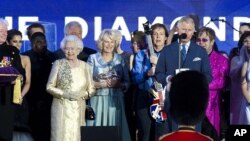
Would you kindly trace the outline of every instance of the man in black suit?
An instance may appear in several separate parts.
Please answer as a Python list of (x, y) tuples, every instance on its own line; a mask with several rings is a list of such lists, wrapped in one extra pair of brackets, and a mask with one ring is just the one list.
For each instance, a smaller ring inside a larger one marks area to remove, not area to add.
[[(15, 105), (12, 101), (13, 97), (13, 90), (14, 86), (15, 85), (10, 82), (6, 82), (4, 83), (0, 83), (0, 114), (1, 112), (0, 121), (0, 141), (12, 141), (14, 124), (15, 109)], [(19, 51), (16, 47), (12, 46), (6, 44), (7, 34), (7, 29), (8, 23), (5, 19), (0, 19), (0, 61), (5, 57), (10, 58), (11, 66), (12, 66), (18, 70), (20, 70), (21, 66), (21, 61), (19, 53)]]
[(27, 95), (27, 98), (30, 110), (30, 125), (32, 130), (32, 134), (35, 140), (38, 141), (46, 141), (50, 140), (50, 111), (53, 97), (49, 94), (48, 94), (46, 90), (46, 86), (53, 62), (54, 62), (55, 58), (53, 53), (47, 49), (47, 43), (45, 35), (41, 32), (36, 32), (31, 35), (30, 39), (31, 43), (31, 47), (32, 49), (25, 52), (22, 54), (29, 56), (31, 63), (31, 84), (30, 89)]
[[(64, 32), (65, 36), (70, 35), (75, 35), (79, 37), (81, 40), (82, 38), (82, 28), (81, 24), (76, 21), (72, 21), (72, 22), (67, 23), (64, 29)], [(89, 48), (85, 46), (84, 45), (83, 51), (78, 55), (78, 59), (82, 60), (86, 62), (90, 54), (92, 54), (96, 53), (96, 50)], [(60, 59), (65, 57), (65, 55), (63, 51), (60, 48), (54, 52), (56, 57), (56, 59)]]

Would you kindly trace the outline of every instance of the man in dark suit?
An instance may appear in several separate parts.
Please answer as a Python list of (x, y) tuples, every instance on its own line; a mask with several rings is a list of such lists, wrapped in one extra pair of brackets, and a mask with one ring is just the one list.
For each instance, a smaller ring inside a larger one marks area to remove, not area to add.
[[(195, 26), (193, 20), (189, 17), (185, 17), (181, 18), (177, 25), (177, 29), (179, 36), (179, 40), (173, 43), (168, 46), (164, 47), (160, 55), (157, 63), (155, 72), (157, 81), (161, 83), (162, 83), (164, 87), (172, 77), (173, 76), (179, 72), (185, 70), (195, 70), (200, 72), (204, 74), (209, 82), (213, 79), (212, 78), (209, 60), (205, 49), (199, 46), (195, 43), (191, 41), (191, 39), (193, 35), (195, 30)], [(174, 125), (173, 129), (174, 131), (177, 127), (175, 123), (173, 123)], [(200, 131), (201, 129), (200, 125), (199, 125), (197, 130)]]
[(30, 38), (31, 44), (31, 50), (29, 50), (23, 53), (25, 55), (29, 56), (31, 63), (31, 84), (30, 89), (27, 95), (27, 98), (30, 110), (30, 124), (33, 136), (36, 141), (48, 141), (50, 138), (50, 112), (52, 101), (52, 96), (46, 92), (46, 86), (53, 62), (54, 62), (55, 58), (53, 53), (47, 49), (47, 43), (45, 34), (41, 32), (34, 32)]
[[(13, 90), (14, 86), (15, 85), (10, 82), (3, 82), (5, 83), (0, 83), (0, 129), (0, 141), (12, 141), (13, 132), (14, 126), (15, 106), (16, 105), (12, 102), (13, 96)], [(5, 57), (9, 58), (9, 60), (11, 64), (11, 66), (15, 68), (19, 71), (22, 66), (21, 65), (21, 61), (19, 53), (19, 51), (16, 47), (12, 46), (6, 44), (7, 34), (7, 28), (8, 24), (6, 20), (0, 18), (0, 61)], [(0, 76), (3, 77), (5, 76)]]
[[(209, 83), (212, 79), (212, 78), (210, 66), (208, 56), (205, 49), (199, 46), (195, 43), (191, 41), (194, 31), (194, 24), (193, 20), (189, 17), (183, 17), (178, 23), (177, 28), (178, 26), (178, 33), (180, 38), (175, 42), (165, 47), (162, 51), (158, 60), (155, 72), (156, 74), (156, 79), (165, 86), (167, 84), (167, 80), (169, 79), (179, 71), (186, 69), (192, 70), (196, 70), (203, 73), (207, 78)], [(180, 57), (184, 45), (185, 46), (185, 54), (186, 52), (185, 58), (179, 57), (179, 53), (180, 53)], [(181, 48), (181, 50), (178, 49)]]
[[(65, 36), (68, 35), (75, 35), (79, 37), (81, 40), (82, 38), (82, 28), (81, 24), (75, 21), (74, 21), (67, 23), (64, 29), (64, 32)], [(78, 55), (78, 59), (82, 60), (86, 62), (90, 54), (92, 54), (96, 53), (96, 50), (89, 48), (85, 46), (84, 45), (83, 51)], [(60, 59), (65, 57), (65, 55), (63, 51), (60, 48), (54, 52), (56, 57), (56, 59)]]

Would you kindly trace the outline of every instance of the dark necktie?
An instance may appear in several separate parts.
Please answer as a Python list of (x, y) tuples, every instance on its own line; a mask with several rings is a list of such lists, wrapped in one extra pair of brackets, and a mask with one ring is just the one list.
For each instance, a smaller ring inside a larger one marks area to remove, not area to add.
[(181, 56), (183, 62), (184, 61), (186, 57), (186, 48), (184, 43), (182, 46), (181, 52)]

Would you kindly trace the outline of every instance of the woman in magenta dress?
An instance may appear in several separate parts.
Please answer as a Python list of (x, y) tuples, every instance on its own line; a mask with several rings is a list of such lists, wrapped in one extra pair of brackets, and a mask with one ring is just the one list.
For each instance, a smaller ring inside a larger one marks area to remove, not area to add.
[(208, 106), (206, 111), (206, 115), (209, 121), (213, 126), (216, 130), (218, 138), (220, 135), (220, 119), (221, 121), (220, 114), (220, 110), (221, 92), (224, 87), (225, 87), (226, 81), (229, 71), (229, 62), (227, 58), (225, 56), (218, 52), (214, 49), (215, 37), (215, 33), (213, 29), (206, 27), (202, 27), (198, 33), (197, 44), (205, 48), (209, 56), (210, 63), (213, 79), (211, 83), (210, 81), (209, 88), (209, 97)]

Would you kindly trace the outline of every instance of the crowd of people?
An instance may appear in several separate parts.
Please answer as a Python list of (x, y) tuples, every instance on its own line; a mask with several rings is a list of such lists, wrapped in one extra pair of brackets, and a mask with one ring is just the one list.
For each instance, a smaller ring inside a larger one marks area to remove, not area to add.
[[(250, 96), (248, 88), (250, 80), (249, 66), (250, 42), (250, 23), (244, 23), (239, 27), (240, 33), (240, 39), (237, 47), (233, 48), (229, 55), (221, 50), (217, 45), (215, 31), (208, 27), (199, 27), (199, 16), (191, 14), (180, 19), (170, 31), (165, 25), (160, 23), (153, 24), (149, 33), (137, 30), (131, 33), (131, 53), (122, 50), (122, 35), (119, 30), (111, 29), (103, 29), (96, 43), (96, 49), (86, 47), (82, 39), (82, 27), (78, 22), (72, 21), (65, 25), (63, 38), (59, 49), (53, 52), (47, 48), (46, 31), (43, 25), (38, 22), (28, 26), (27, 33), (30, 43), (31, 49), (20, 53), (20, 49), (22, 45), (22, 33), (15, 29), (7, 30), (8, 24), (6, 20), (0, 18), (0, 59), (11, 57), (11, 67), (15, 68), (22, 77), (21, 94), (21, 104), (12, 103), (15, 82), (0, 82), (0, 141), (81, 141), (81, 126), (97, 127), (102, 126), (117, 126), (120, 141), (160, 141), (182, 139), (183, 134), (189, 140), (219, 141), (227, 138), (229, 124), (250, 124)], [(86, 101), (90, 103), (95, 113), (95, 120), (85, 120)], [(230, 97), (230, 101), (224, 97)]]

